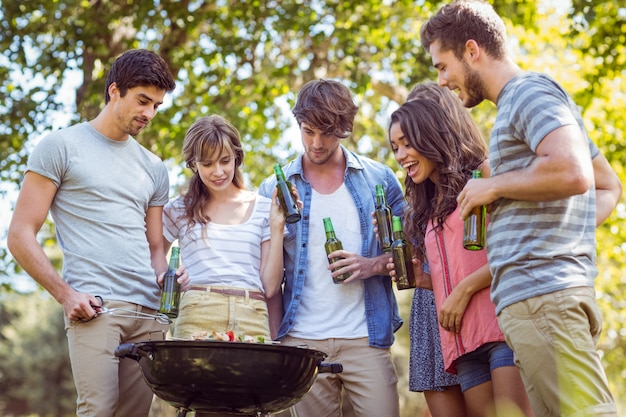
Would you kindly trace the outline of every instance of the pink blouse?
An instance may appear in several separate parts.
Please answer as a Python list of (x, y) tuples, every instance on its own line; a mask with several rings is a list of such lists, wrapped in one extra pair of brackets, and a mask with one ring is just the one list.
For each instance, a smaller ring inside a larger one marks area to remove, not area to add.
[[(448, 216), (443, 230), (437, 232), (430, 221), (426, 233), (425, 243), (437, 311), (438, 315), (444, 301), (459, 282), (480, 267), (487, 263), (486, 250), (474, 251), (463, 249), (463, 234), (464, 224), (459, 217), (459, 207)], [(445, 330), (439, 326), (445, 368), (447, 372), (456, 373), (455, 360), (465, 354), (473, 351), (485, 344), (491, 342), (504, 341), (504, 337), (498, 325), (495, 313), (495, 307), (490, 298), (490, 288), (488, 287), (475, 293), (470, 300), (463, 316), (460, 333), (455, 333)]]

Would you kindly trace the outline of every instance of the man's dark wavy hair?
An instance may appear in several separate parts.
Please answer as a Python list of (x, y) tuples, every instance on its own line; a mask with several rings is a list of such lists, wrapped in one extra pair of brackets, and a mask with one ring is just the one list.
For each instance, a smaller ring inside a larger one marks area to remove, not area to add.
[(110, 96), (108, 92), (109, 86), (115, 82), (121, 97), (125, 96), (128, 90), (137, 86), (153, 86), (168, 92), (173, 91), (176, 87), (174, 79), (164, 59), (154, 52), (143, 49), (136, 49), (127, 51), (120, 55), (113, 64), (107, 77), (105, 88), (105, 104), (110, 101)]
[(495, 59), (502, 59), (506, 54), (506, 27), (491, 5), (481, 0), (456, 0), (444, 6), (422, 26), (420, 33), (422, 46), (428, 52), (432, 42), (439, 41), (442, 52), (452, 51), (458, 59), (462, 59), (467, 40), (474, 40), (489, 55)]

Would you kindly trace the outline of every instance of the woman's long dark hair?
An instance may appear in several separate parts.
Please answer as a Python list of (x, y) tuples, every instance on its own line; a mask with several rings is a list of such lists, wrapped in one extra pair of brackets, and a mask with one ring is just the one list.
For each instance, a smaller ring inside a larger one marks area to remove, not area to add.
[(228, 150), (235, 159), (235, 172), (233, 183), (238, 188), (243, 189), (243, 177), (239, 168), (243, 161), (244, 154), (238, 130), (224, 118), (218, 115), (211, 115), (197, 120), (188, 130), (185, 136), (183, 147), (183, 151), (186, 167), (192, 170), (193, 174), (189, 181), (187, 192), (182, 196), (185, 207), (185, 217), (189, 231), (195, 223), (207, 224), (210, 220), (209, 216), (204, 211), (207, 204), (212, 197), (199, 176), (196, 166), (196, 162), (202, 162), (208, 160), (216, 155), (219, 157), (224, 149)]
[(437, 177), (436, 183), (428, 179), (419, 184), (414, 183), (410, 177), (406, 176), (405, 185), (408, 208), (405, 214), (404, 225), (406, 237), (416, 245), (416, 254), (423, 262), (425, 253), (424, 237), (428, 222), (432, 220), (435, 228), (443, 228), (446, 217), (456, 209), (456, 198), (471, 177), (472, 170), (477, 169), (487, 159), (487, 147), (471, 117), (456, 96), (448, 90), (433, 84), (424, 84), (413, 89), (409, 96), (412, 100), (404, 104), (391, 115), (391, 125), (398, 123), (409, 145), (434, 164)]

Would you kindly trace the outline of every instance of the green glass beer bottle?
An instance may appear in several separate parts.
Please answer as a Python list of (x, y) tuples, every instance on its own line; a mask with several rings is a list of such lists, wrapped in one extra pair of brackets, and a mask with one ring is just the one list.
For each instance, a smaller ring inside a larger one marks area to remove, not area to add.
[(396, 281), (397, 289), (400, 290), (415, 288), (416, 284), (412, 260), (412, 256), (409, 244), (404, 238), (402, 219), (398, 216), (393, 216), (392, 220), (393, 234), (394, 241), (391, 246), (391, 250), (396, 274)]
[[(474, 207), (471, 212), (465, 220), (464, 225), (464, 234), (463, 245), (465, 249), (472, 250), (483, 250), (485, 243), (485, 231), (486, 209), (486, 205)], [(472, 170), (472, 178), (481, 178), (482, 175), (480, 170)]]
[[(343, 249), (342, 242), (339, 240), (337, 238), (330, 218), (324, 218), (323, 222), (326, 235), (325, 248), (326, 254), (328, 255), (334, 251)], [(351, 276), (351, 272), (347, 272), (334, 277), (333, 276), (333, 281), (335, 284), (339, 284)], [(337, 257), (329, 258), (329, 265), (343, 258)], [(334, 268), (333, 272), (337, 270), (338, 268)]]
[(385, 193), (382, 185), (376, 185), (376, 197), (375, 216), (377, 224), (379, 245), (383, 252), (390, 252), (393, 239), (392, 232), (392, 214), (390, 206), (387, 203)]
[(278, 195), (279, 203), (284, 214), (286, 223), (297, 223), (301, 218), (300, 210), (297, 204), (296, 199), (292, 192), (292, 184), (288, 181), (286, 181), (285, 176), (280, 164), (276, 163), (273, 168), (276, 176), (276, 187), (278, 191)]
[(180, 296), (181, 296), (181, 285), (177, 281), (176, 271), (180, 264), (180, 247), (174, 246), (171, 251), (171, 255), (168, 269), (164, 276), (160, 304), (159, 312), (166, 315), (171, 318), (175, 318), (178, 316)]

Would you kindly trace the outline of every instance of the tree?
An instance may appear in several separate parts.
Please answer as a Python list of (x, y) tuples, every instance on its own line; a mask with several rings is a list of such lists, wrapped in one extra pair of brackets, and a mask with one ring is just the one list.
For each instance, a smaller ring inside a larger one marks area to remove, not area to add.
[[(58, 94), (66, 76), (83, 78), (76, 91), (75, 108), (68, 111), (73, 115), (65, 124), (94, 117), (100, 109), (105, 74), (111, 62), (125, 49), (140, 47), (156, 50), (163, 56), (178, 79), (179, 90), (165, 116), (157, 118), (140, 137), (141, 142), (163, 157), (179, 160), (181, 143), (186, 129), (199, 115), (215, 112), (221, 113), (241, 129), (247, 145), (247, 163), (253, 185), (268, 173), (254, 168), (268, 166), (268, 161), (290, 156), (290, 143), (280, 143), (281, 135), (291, 122), (284, 109), (284, 104), (292, 104), (295, 93), (304, 82), (317, 77), (338, 78), (346, 81), (360, 99), (361, 113), (352, 144), (365, 137), (375, 144), (384, 142), (384, 131), (376, 120), (376, 115), (384, 115), (390, 104), (403, 101), (407, 86), (433, 77), (430, 60), (420, 46), (418, 34), (421, 23), (436, 7), (437, 3), (400, 0), (387, 3), (375, 1), (357, 4), (345, 1), (223, 1), (213, 2), (175, 1), (95, 1), (68, 0), (61, 2), (4, 2), (0, 43), (3, 51), (0, 75), (0, 111), (7, 121), (1, 132), (2, 180), (19, 181), (27, 153), (27, 140), (57, 126), (54, 116), (63, 110)], [(529, 23), (534, 15), (535, 1), (507, 1), (498, 6), (505, 10), (513, 9)], [(24, 75), (25, 83), (16, 74)]]

